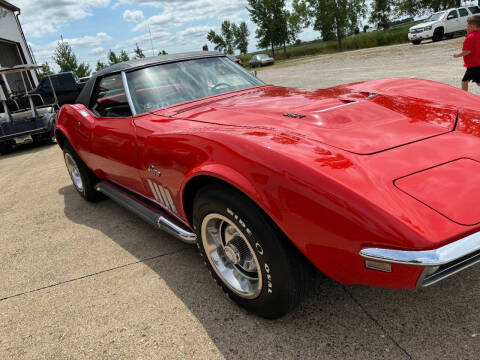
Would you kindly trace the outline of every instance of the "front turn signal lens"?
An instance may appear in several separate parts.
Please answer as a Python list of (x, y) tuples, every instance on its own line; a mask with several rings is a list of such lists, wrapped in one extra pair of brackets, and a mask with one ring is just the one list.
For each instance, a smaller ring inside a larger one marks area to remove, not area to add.
[(385, 272), (392, 272), (391, 265), (391, 264), (383, 262), (369, 260), (365, 260), (365, 264), (366, 268), (373, 270), (374, 270)]

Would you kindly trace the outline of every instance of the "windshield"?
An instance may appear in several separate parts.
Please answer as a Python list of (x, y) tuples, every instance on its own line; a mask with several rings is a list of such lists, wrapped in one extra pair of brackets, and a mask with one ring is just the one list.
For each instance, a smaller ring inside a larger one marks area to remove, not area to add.
[(470, 10), (472, 14), (476, 14), (480, 13), (480, 8), (477, 6), (472, 6), (474, 7), (469, 7), (469, 11)]
[(440, 13), (436, 13), (430, 16), (427, 20), (428, 21), (437, 21), (439, 20), (444, 16), (445, 12), (438, 12)]
[(264, 83), (227, 58), (217, 57), (184, 61), (153, 66), (127, 73), (127, 80), (134, 107), (137, 114), (143, 113), (181, 103), (210, 96), (263, 85)]
[(269, 56), (265, 54), (262, 54), (258, 55), (258, 58), (261, 59), (268, 59), (269, 57)]

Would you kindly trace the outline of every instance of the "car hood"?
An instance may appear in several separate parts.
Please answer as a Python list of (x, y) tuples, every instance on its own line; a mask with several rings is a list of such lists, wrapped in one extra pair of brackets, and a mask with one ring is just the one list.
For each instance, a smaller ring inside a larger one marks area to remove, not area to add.
[(313, 90), (268, 86), (240, 92), (227, 94), (222, 97), (189, 104), (169, 110), (167, 116), (228, 126), (269, 129), (283, 133), (299, 136), (330, 145), (356, 154), (370, 154), (375, 153), (446, 133), (454, 129), (458, 111), (452, 106), (442, 106), (432, 101), (379, 91), (365, 90), (357, 84), (351, 87), (345, 86), (320, 90)]
[(426, 22), (418, 24), (410, 28), (409, 30), (420, 29), (428, 26), (432, 26), (437, 23), (439, 22), (437, 21), (429, 21), (431, 22)]

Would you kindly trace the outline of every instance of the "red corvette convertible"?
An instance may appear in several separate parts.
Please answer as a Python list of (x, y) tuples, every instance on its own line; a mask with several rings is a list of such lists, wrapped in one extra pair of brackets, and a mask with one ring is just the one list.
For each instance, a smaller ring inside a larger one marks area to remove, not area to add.
[(318, 90), (297, 89), (267, 85), (219, 53), (200, 52), (141, 59), (115, 65), (93, 76), (86, 85), (75, 105), (64, 105), (59, 113), (56, 135), (75, 189), (88, 201), (96, 201), (106, 195), (155, 226), (188, 243), (196, 243), (215, 280), (238, 304), (259, 315), (270, 318), (282, 316), (298, 303), (308, 286), (311, 264), (330, 277), (344, 284), (360, 284), (403, 289), (428, 286), (478, 262), (480, 256), (480, 98), (452, 87), (430, 81), (411, 79), (391, 79), (352, 84)]

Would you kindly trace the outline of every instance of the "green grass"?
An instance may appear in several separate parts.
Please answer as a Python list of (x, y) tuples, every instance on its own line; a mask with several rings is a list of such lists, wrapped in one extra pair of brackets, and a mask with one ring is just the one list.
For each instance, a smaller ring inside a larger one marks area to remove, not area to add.
[[(418, 22), (411, 22), (393, 26), (387, 30), (383, 31), (364, 32), (344, 38), (342, 42), (343, 50), (352, 50), (382, 46), (404, 43), (409, 41), (407, 36), (409, 28), (417, 23)], [(292, 59), (306, 56), (333, 53), (338, 51), (337, 40), (330, 41), (314, 40), (315, 41), (305, 42), (298, 45), (291, 45), (286, 48), (286, 56), (284, 53), (283, 48), (275, 49), (275, 61), (281, 60)], [(239, 57), (247, 68), (249, 63), (251, 57), (256, 54), (265, 53), (265, 51), (259, 51)], [(271, 51), (266, 52), (271, 56)]]

